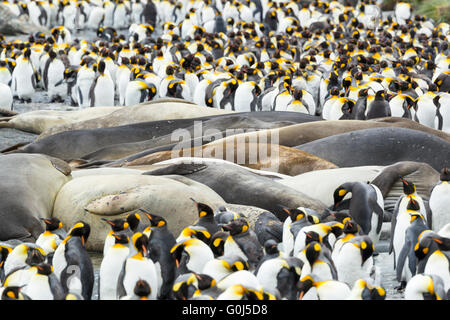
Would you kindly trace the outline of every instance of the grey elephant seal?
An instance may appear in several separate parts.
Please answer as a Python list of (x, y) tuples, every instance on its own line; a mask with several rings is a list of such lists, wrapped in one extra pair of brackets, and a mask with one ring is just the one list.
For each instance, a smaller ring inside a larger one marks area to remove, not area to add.
[(287, 216), (279, 205), (283, 205), (289, 207), (299, 207), (301, 206), (313, 209), (319, 212), (323, 212), (325, 205), (320, 200), (314, 199), (300, 192), (279, 183), (266, 176), (262, 176), (239, 166), (233, 164), (229, 164), (225, 161), (215, 163), (206, 161), (202, 163), (200, 158), (197, 163), (185, 163), (181, 162), (158, 169), (144, 173), (144, 175), (180, 175), (204, 184), (208, 186), (221, 196), (228, 203), (239, 204), (258, 207), (269, 211), (275, 214), (279, 219), (284, 221)]
[(35, 241), (40, 234), (45, 230), (40, 218), (46, 218), (51, 217), (55, 198), (61, 187), (71, 179), (71, 169), (66, 163), (58, 159), (36, 154), (15, 154), (13, 155), (4, 155), (0, 156), (0, 193), (1, 197), (0, 206), (0, 218), (2, 222), (0, 225), (0, 240), (4, 241), (12, 239), (18, 239), (24, 241)]

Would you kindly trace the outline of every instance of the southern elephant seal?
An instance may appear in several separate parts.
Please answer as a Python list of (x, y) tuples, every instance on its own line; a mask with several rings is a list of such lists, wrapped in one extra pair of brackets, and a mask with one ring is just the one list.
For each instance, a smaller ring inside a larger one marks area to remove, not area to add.
[(208, 204), (214, 209), (226, 202), (207, 186), (184, 177), (180, 177), (176, 180), (164, 177), (130, 174), (122, 174), (118, 175), (93, 175), (81, 177), (72, 180), (63, 186), (57, 196), (54, 204), (53, 215), (62, 221), (64, 225), (72, 225), (80, 219), (90, 224), (92, 230), (87, 245), (87, 250), (101, 251), (107, 234), (110, 230), (110, 226), (100, 219), (103, 217), (110, 219), (121, 218), (142, 208), (150, 212), (163, 217), (167, 220), (170, 231), (177, 235), (186, 225), (194, 223), (198, 217), (197, 208), (189, 198)]
[(235, 133), (232, 129), (237, 130), (241, 129), (254, 130), (278, 127), (300, 122), (317, 120), (316, 117), (305, 115), (297, 115), (293, 112), (286, 113), (280, 112), (261, 112), (252, 114), (248, 113), (205, 116), (195, 118), (140, 122), (131, 124), (104, 128), (72, 130), (56, 133), (38, 140), (15, 152), (48, 154), (62, 159), (69, 160), (82, 158), (86, 160), (105, 160), (118, 159), (151, 148), (168, 145), (178, 144), (177, 135), (173, 136), (177, 129), (187, 129), (179, 133), (184, 135), (197, 136), (201, 139), (204, 133), (217, 134), (219, 130), (222, 135)]
[(180, 162), (169, 166), (144, 173), (144, 175), (179, 175), (184, 176), (204, 184), (208, 186), (220, 195), (227, 203), (240, 204), (258, 207), (269, 211), (273, 213), (281, 220), (285, 219), (286, 215), (279, 205), (283, 205), (289, 207), (297, 207), (301, 206), (313, 209), (320, 213), (324, 211), (325, 206), (320, 200), (314, 199), (300, 192), (279, 183), (266, 176), (257, 174), (237, 165), (227, 163), (227, 161), (208, 162), (208, 161), (202, 163), (201, 159), (197, 158), (195, 163), (186, 163)]
[(83, 121), (104, 116), (120, 109), (122, 107), (96, 107), (94, 108), (90, 108), (79, 110), (69, 110), (65, 111), (49, 110), (38, 110), (22, 113), (6, 119), (8, 122), (0, 121), (0, 128), (5, 127), (17, 129), (23, 131), (39, 134), (55, 126)]
[[(303, 144), (320, 139), (348, 132), (366, 129), (376, 128), (391, 127), (407, 128), (431, 134), (450, 142), (450, 134), (427, 127), (409, 119), (392, 117), (380, 118), (366, 121), (360, 120), (338, 120), (314, 121), (296, 124), (279, 128), (263, 130), (255, 132), (242, 133), (236, 136), (240, 138), (257, 139), (262, 139), (271, 143), (271, 137), (276, 136), (278, 144), (290, 147), (294, 147)], [(232, 138), (226, 137), (221, 140), (226, 141)]]
[(70, 124), (56, 126), (42, 133), (42, 138), (59, 132), (71, 130), (88, 129), (111, 127), (147, 121), (153, 121), (173, 119), (182, 119), (231, 113), (232, 111), (223, 110), (196, 105), (187, 101), (179, 99), (166, 98), (147, 102), (119, 109), (107, 115), (88, 120)]
[(340, 134), (317, 140), (297, 146), (296, 148), (307, 152), (334, 163), (340, 167), (364, 166), (369, 165), (381, 165), (386, 166), (401, 161), (410, 161), (423, 162), (428, 164), (436, 170), (439, 170), (450, 165), (450, 142), (430, 134), (411, 129), (390, 127), (388, 128), (378, 128), (361, 130)]
[(37, 154), (15, 154), (13, 155), (4, 155), (0, 156), (0, 192), (1, 196), (0, 207), (0, 218), (2, 222), (0, 225), (0, 240), (19, 239), (23, 241), (35, 241), (40, 234), (44, 231), (44, 224), (38, 219), (51, 217), (53, 207), (56, 196), (62, 186), (71, 179), (70, 174), (71, 170), (69, 166), (61, 160)]
[(225, 159), (237, 164), (254, 169), (272, 171), (288, 175), (297, 175), (309, 171), (336, 168), (338, 167), (332, 163), (296, 149), (273, 144), (239, 141), (228, 141), (231, 145), (220, 142), (214, 142), (201, 146), (193, 148), (158, 152), (126, 163), (125, 166), (130, 166), (151, 164), (183, 156), (191, 157), (196, 156), (207, 158)]

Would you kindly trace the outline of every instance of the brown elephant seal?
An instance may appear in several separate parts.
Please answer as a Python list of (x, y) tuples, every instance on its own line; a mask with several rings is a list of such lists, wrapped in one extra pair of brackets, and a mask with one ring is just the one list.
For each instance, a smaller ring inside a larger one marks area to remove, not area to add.
[(56, 198), (53, 211), (53, 216), (61, 220), (64, 225), (72, 225), (79, 220), (83, 220), (91, 225), (91, 234), (87, 243), (87, 250), (101, 251), (107, 234), (110, 230), (110, 226), (100, 219), (103, 217), (109, 219), (121, 218), (142, 208), (150, 212), (163, 217), (167, 220), (169, 229), (172, 233), (177, 234), (186, 226), (195, 222), (198, 217), (197, 209), (191, 198), (209, 205), (215, 210), (220, 205), (224, 205), (225, 201), (216, 193), (208, 187), (185, 177), (170, 178), (144, 175), (128, 174), (114, 174), (112, 175), (89, 175), (73, 179), (62, 187)]
[[(359, 130), (376, 128), (393, 127), (406, 128), (424, 132), (438, 137), (450, 142), (450, 134), (427, 127), (409, 119), (392, 117), (369, 120), (338, 120), (316, 121), (297, 124), (280, 128), (263, 130), (257, 132), (241, 133), (239, 137), (251, 139), (264, 139), (269, 142), (271, 137), (276, 134), (278, 138), (278, 144), (290, 147), (293, 147), (320, 139), (340, 134)], [(225, 141), (231, 138), (227, 137), (222, 139)]]
[(319, 212), (323, 212), (325, 205), (320, 200), (311, 198), (305, 194), (283, 185), (268, 177), (254, 173), (245, 168), (223, 160), (215, 162), (203, 161), (199, 158), (193, 163), (183, 163), (184, 160), (166, 167), (144, 173), (144, 175), (156, 175), (160, 176), (171, 175), (180, 175), (204, 184), (208, 186), (221, 196), (228, 203), (239, 204), (258, 207), (269, 211), (275, 214), (279, 219), (284, 221), (286, 215), (279, 205), (283, 205), (289, 207), (297, 207), (301, 206), (313, 209)]
[(193, 148), (158, 152), (126, 163), (125, 166), (131, 166), (152, 164), (166, 160), (181, 157), (195, 157), (223, 159), (240, 165), (254, 169), (272, 171), (293, 176), (309, 171), (336, 168), (338, 167), (330, 162), (296, 149), (278, 145), (252, 142), (241, 142), (235, 139), (231, 145), (227, 145), (221, 142), (214, 142), (201, 146)]
[(35, 241), (40, 234), (44, 231), (44, 225), (39, 219), (51, 217), (54, 203), (57, 194), (62, 186), (71, 179), (71, 170), (69, 166), (61, 160), (37, 154), (13, 154), (13, 155), (0, 155), (0, 192), (1, 196), (0, 207), (0, 218), (2, 222), (0, 225), (0, 240), (4, 241), (12, 239), (18, 239), (24, 241)]

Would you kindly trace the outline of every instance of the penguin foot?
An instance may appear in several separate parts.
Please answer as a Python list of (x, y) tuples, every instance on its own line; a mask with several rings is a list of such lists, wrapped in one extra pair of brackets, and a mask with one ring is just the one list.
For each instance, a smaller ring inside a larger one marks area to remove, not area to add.
[(402, 292), (404, 291), (406, 286), (406, 282), (404, 281), (402, 281), (399, 286), (394, 287), (395, 290), (397, 290), (397, 292)]

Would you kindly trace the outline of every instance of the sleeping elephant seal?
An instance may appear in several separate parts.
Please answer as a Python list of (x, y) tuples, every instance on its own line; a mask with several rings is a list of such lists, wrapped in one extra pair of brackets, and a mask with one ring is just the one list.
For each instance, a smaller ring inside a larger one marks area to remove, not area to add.
[[(39, 136), (38, 140), (15, 152), (34, 153), (43, 153), (69, 161), (69, 160), (82, 158), (86, 161), (105, 160), (116, 160), (152, 148), (169, 145), (169, 149), (178, 143), (179, 138), (187, 136), (201, 138), (208, 135), (215, 135), (219, 133), (223, 136), (251, 130), (258, 130), (285, 126), (300, 122), (311, 121), (317, 121), (317, 117), (301, 114), (297, 115), (293, 112), (247, 112), (218, 115), (214, 115), (185, 119), (178, 114), (179, 119), (148, 121), (102, 128), (72, 130), (60, 132), (46, 137)], [(205, 137), (205, 143), (210, 141)]]
[(64, 125), (96, 118), (104, 116), (118, 110), (123, 107), (96, 107), (94, 108), (90, 108), (78, 110), (56, 111), (58, 110), (38, 110), (22, 113), (4, 120), (0, 118), (0, 128), (14, 128), (18, 130), (39, 134), (55, 126)]
[(266, 176), (259, 175), (245, 168), (226, 161), (209, 162), (207, 158), (205, 162), (200, 158), (193, 158), (196, 163), (190, 163), (185, 160), (176, 161), (177, 159), (172, 160), (174, 164), (158, 169), (144, 173), (144, 175), (155, 175), (159, 176), (170, 175), (180, 175), (204, 184), (208, 186), (216, 192), (228, 203), (245, 205), (258, 207), (269, 211), (275, 214), (279, 219), (284, 221), (288, 217), (279, 205), (283, 205), (290, 208), (303, 206), (304, 207), (313, 209), (321, 213), (325, 209), (325, 205), (319, 200), (311, 198), (305, 194), (283, 185)]
[(171, 119), (183, 119), (232, 113), (234, 111), (228, 111), (215, 108), (206, 107), (197, 105), (185, 100), (173, 98), (165, 98), (146, 102), (124, 108), (120, 108), (115, 111), (104, 116), (99, 117), (82, 121), (55, 126), (42, 133), (40, 138), (55, 134), (59, 132), (86, 129), (103, 128), (123, 125), (141, 122), (155, 121)]
[(313, 171), (292, 177), (288, 177), (278, 181), (280, 183), (295, 189), (317, 199), (321, 199), (328, 207), (334, 205), (333, 192), (343, 183), (356, 181), (361, 182), (369, 182), (377, 186), (380, 190), (384, 199), (384, 209), (388, 212), (392, 212), (398, 199), (403, 193), (403, 188), (400, 176), (416, 184), (417, 192), (426, 202), (430, 195), (430, 190), (434, 183), (439, 182), (439, 173), (427, 164), (418, 162), (404, 161), (388, 166), (362, 166)]
[(373, 165), (379, 165), (386, 166), (401, 161), (410, 161), (423, 162), (428, 164), (436, 170), (440, 170), (444, 167), (450, 166), (450, 142), (429, 134), (420, 131), (403, 128), (387, 127), (389, 128), (378, 128), (361, 130), (340, 134), (317, 140), (297, 146), (297, 149), (302, 150), (334, 163), (340, 167), (347, 167)]
[(70, 167), (64, 162), (58, 159), (36, 154), (14, 154), (0, 156), (0, 193), (1, 197), (0, 206), (0, 240), (4, 241), (12, 239), (19, 239), (23, 241), (30, 241), (34, 242), (40, 234), (45, 230), (40, 218), (51, 218), (54, 202), (57, 194), (62, 186), (71, 179), (70, 173), (71, 173)]
[(111, 175), (91, 175), (83, 176), (73, 179), (62, 187), (56, 198), (53, 211), (53, 216), (61, 220), (64, 225), (71, 225), (80, 220), (87, 222), (91, 227), (91, 234), (87, 243), (87, 250), (102, 251), (106, 236), (110, 230), (110, 226), (101, 219), (103, 217), (109, 219), (124, 218), (129, 214), (137, 211), (141, 208), (165, 218), (169, 229), (176, 237), (184, 227), (195, 222), (198, 218), (198, 211), (191, 198), (209, 205), (215, 210), (221, 205), (225, 204), (224, 200), (212, 190), (204, 185), (182, 176), (177, 179), (169, 179), (165, 177), (131, 174), (115, 174)]
[(194, 148), (175, 150), (157, 152), (126, 163), (125, 166), (146, 165), (184, 156), (190, 157), (199, 156), (206, 158), (224, 159), (252, 169), (274, 171), (279, 173), (293, 176), (309, 171), (336, 168), (338, 167), (332, 163), (297, 149), (287, 147), (273, 144), (250, 142), (228, 141), (231, 145), (220, 142), (214, 142)]

